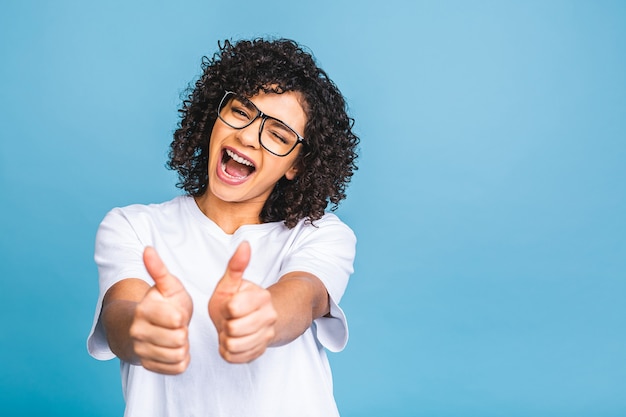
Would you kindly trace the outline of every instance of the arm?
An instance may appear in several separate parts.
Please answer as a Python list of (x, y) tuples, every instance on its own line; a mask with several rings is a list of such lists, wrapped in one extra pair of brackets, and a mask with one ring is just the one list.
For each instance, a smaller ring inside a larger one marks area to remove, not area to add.
[(155, 285), (151, 287), (140, 279), (126, 279), (117, 283), (108, 290), (104, 298), (101, 317), (108, 343), (111, 349), (120, 359), (135, 364), (140, 364), (147, 369), (164, 374), (177, 374), (183, 372), (189, 364), (188, 326), (193, 308), (191, 298), (177, 278), (170, 274), (153, 248), (146, 248), (144, 255), (144, 263), (149, 273), (155, 281)]
[(284, 276), (275, 284), (268, 288), (274, 307), (277, 312), (277, 321), (275, 327), (275, 335), (269, 346), (279, 346), (291, 342), (309, 328), (314, 320), (330, 313), (330, 307), (327, 290), (322, 282), (313, 274), (302, 272), (292, 272)]
[(267, 347), (284, 345), (292, 341), (309, 328), (313, 320), (329, 313), (329, 305), (328, 294), (322, 282), (312, 274), (301, 272), (293, 272), (285, 275), (275, 284), (266, 290), (242, 278), (250, 258), (250, 246), (245, 242), (237, 250), (231, 259), (224, 275), (218, 284), (209, 302), (209, 314), (219, 333), (220, 353), (225, 360), (234, 363), (243, 363), (252, 361), (264, 353)]
[(104, 297), (101, 314), (101, 319), (105, 332), (109, 346), (114, 354), (119, 358), (127, 362), (134, 364), (139, 364), (139, 358), (135, 355), (131, 339), (129, 334), (129, 330), (132, 324), (137, 304), (141, 301), (149, 290), (150, 286), (143, 280), (131, 278), (122, 280), (111, 287), (106, 293)]

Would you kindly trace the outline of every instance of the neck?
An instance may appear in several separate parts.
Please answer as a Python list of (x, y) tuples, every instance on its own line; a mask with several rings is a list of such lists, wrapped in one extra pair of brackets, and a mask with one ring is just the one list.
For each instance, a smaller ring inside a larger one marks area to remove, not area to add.
[(196, 204), (203, 213), (223, 230), (226, 234), (233, 234), (240, 226), (251, 224), (260, 224), (260, 214), (263, 207), (263, 203), (253, 202), (246, 202), (240, 203), (226, 202), (217, 198), (208, 190), (204, 195), (195, 198)]

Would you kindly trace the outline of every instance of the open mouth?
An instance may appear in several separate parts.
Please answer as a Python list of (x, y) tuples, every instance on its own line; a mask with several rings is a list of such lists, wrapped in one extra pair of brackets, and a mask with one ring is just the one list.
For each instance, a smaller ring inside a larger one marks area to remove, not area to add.
[(229, 149), (225, 149), (222, 153), (222, 161), (221, 159), (222, 172), (231, 178), (241, 180), (251, 175), (256, 169), (253, 162), (249, 160)]

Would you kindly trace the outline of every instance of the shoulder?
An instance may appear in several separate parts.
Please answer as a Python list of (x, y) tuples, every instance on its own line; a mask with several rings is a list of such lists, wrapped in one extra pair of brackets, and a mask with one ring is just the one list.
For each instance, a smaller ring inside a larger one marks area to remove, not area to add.
[(169, 201), (156, 204), (135, 204), (122, 207), (116, 207), (109, 211), (101, 222), (98, 229), (97, 236), (97, 241), (108, 241), (135, 237), (139, 237), (140, 241), (150, 240), (146, 237), (154, 235), (157, 230), (165, 231), (172, 230), (177, 230), (187, 205), (191, 197), (179, 196)]
[(321, 218), (313, 222), (301, 221), (294, 228), (292, 232), (292, 242), (289, 246), (289, 258), (296, 259), (301, 257), (311, 259), (316, 258), (325, 262), (329, 261), (336, 258), (344, 258), (352, 260), (355, 255), (357, 239), (351, 228), (337, 217), (335, 214), (327, 213)]
[(166, 213), (175, 210), (179, 210), (188, 204), (189, 204), (190, 200), (193, 201), (193, 198), (189, 196), (178, 196), (171, 199), (171, 200), (159, 203), (143, 204), (133, 204), (125, 206), (113, 208), (110, 212), (123, 213), (129, 215), (136, 215), (144, 213), (153, 214)]
[(325, 213), (323, 217), (312, 222), (305, 220), (301, 220), (294, 229), (296, 233), (303, 237), (309, 236), (316, 237), (328, 236), (337, 239), (346, 239), (352, 241), (356, 241), (356, 237), (352, 229), (337, 216), (333, 213)]
[(178, 196), (170, 200), (162, 203), (146, 204), (136, 204), (120, 207), (116, 207), (110, 210), (105, 217), (105, 220), (124, 219), (130, 222), (150, 219), (169, 218), (175, 218), (174, 216), (185, 209), (192, 197), (186, 196)]

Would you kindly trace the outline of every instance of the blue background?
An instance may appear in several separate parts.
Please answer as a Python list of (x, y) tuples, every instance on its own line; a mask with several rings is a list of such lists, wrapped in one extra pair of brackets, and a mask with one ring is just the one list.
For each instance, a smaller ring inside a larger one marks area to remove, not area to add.
[(351, 324), (351, 340), (345, 352), (332, 355), (337, 400), (343, 416), (625, 416), (626, 404), (626, 2), (620, 1), (333, 1), (110, 1), (106, 2), (9, 0), (0, 5), (0, 318), (0, 410), (6, 416), (121, 416), (123, 408), (117, 361), (99, 362), (86, 355), (85, 343), (97, 295), (97, 275), (92, 259), (95, 230), (105, 213), (113, 206), (164, 201), (178, 194), (175, 175), (164, 168), (168, 144), (176, 124), (181, 91), (200, 74), (200, 56), (213, 54), (220, 39), (267, 35), (293, 38), (310, 48), (346, 96), (362, 140), (360, 166), (339, 214), (359, 235), (356, 270), (343, 303)]

